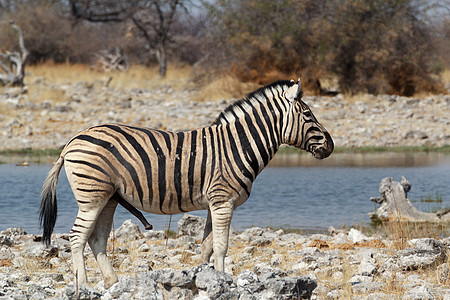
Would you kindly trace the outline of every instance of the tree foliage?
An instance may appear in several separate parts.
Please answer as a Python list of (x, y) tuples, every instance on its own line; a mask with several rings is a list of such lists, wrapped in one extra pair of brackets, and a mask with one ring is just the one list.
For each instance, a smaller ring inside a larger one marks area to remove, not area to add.
[(432, 79), (433, 66), (438, 58), (432, 42), (433, 38), (427, 14), (433, 6), (430, 1), (410, 0), (338, 0), (334, 1), (314, 0), (297, 1), (293, 0), (270, 1), (266, 0), (219, 0), (209, 7), (213, 21), (212, 38), (220, 37), (219, 49), (237, 68), (237, 73), (245, 80), (253, 80), (258, 78), (264, 81), (273, 79), (267, 75), (276, 71), (287, 74), (295, 73), (302, 74), (311, 80), (312, 87), (324, 73), (337, 76), (341, 90), (345, 92), (393, 93), (411, 95), (417, 90), (440, 91), (439, 83)]
[(365, 1), (359, 0), (340, 0), (330, 2), (330, 11), (334, 12), (335, 27), (339, 29), (333, 35), (333, 51), (329, 66), (331, 71), (339, 77), (339, 82), (342, 89), (351, 92), (357, 92), (362, 88), (371, 93), (384, 93), (388, 92), (406, 95), (413, 95), (417, 87), (423, 90), (433, 87), (433, 81), (430, 77), (432, 64), (436, 58), (432, 43), (432, 36), (424, 19), (425, 13), (424, 8), (419, 1), (403, 0), (394, 1), (374, 0)]

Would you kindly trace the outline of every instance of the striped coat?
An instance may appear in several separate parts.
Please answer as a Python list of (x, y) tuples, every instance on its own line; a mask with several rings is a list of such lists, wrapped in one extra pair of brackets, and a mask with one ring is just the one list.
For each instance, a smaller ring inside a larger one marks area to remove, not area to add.
[(253, 181), (274, 156), (281, 144), (288, 144), (308, 151), (318, 158), (328, 157), (333, 150), (333, 143), (329, 134), (316, 119), (308, 107), (301, 99), (300, 83), (296, 84), (292, 81), (280, 81), (259, 89), (226, 109), (211, 126), (192, 131), (172, 132), (114, 124), (99, 125), (80, 132), (68, 142), (43, 185), (41, 208), (41, 222), (44, 228), (44, 241), (49, 244), (56, 217), (56, 191), (57, 175), (64, 163), (68, 179), (79, 207), (78, 215), (70, 235), (75, 269), (82, 283), (86, 281), (83, 253), (84, 245), (88, 241), (97, 259), (105, 277), (105, 286), (118, 281), (110, 264), (106, 262), (106, 240), (110, 230), (115, 207), (119, 202), (147, 212), (162, 214), (173, 214), (208, 208), (208, 220), (202, 249), (204, 259), (208, 260), (214, 252), (216, 268), (223, 271), (223, 261), (227, 250), (229, 227), (234, 209), (246, 201), (250, 194)]

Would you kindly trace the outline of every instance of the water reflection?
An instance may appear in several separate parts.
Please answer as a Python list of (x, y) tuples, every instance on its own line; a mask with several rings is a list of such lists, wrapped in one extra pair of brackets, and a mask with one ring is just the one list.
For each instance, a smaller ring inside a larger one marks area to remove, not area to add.
[(329, 157), (327, 159), (321, 160), (316, 159), (307, 153), (293, 153), (276, 155), (274, 159), (270, 162), (269, 166), (284, 167), (294, 167), (298, 166), (311, 167), (411, 167), (434, 166), (450, 164), (450, 155), (448, 154), (433, 152), (398, 153), (394, 152), (381, 152), (379, 153), (341, 153), (333, 154)]
[[(446, 153), (430, 152), (410, 152), (406, 153), (390, 152), (351, 153), (335, 153), (326, 159), (320, 160), (315, 158), (308, 153), (299, 150), (298, 152), (286, 153), (278, 153), (268, 165), (272, 167), (365, 167), (409, 167), (434, 166), (450, 164), (450, 154)], [(18, 153), (13, 155), (0, 155), (0, 163), (13, 164), (21, 164), (25, 162), (35, 164), (52, 164), (57, 158), (57, 156), (45, 155), (34, 156), (29, 154), (22, 155)]]

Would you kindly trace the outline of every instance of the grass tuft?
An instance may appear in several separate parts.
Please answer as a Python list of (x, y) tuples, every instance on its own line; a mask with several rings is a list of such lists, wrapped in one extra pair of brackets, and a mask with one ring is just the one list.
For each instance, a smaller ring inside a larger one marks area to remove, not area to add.
[(435, 194), (433, 194), (427, 197), (422, 197), (420, 200), (420, 202), (425, 203), (442, 203), (443, 201), (442, 195), (438, 192)]

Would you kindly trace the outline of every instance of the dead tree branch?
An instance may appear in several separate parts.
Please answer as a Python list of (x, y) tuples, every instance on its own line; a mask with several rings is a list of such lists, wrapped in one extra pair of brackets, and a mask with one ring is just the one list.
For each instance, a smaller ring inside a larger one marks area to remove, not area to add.
[(11, 27), (18, 32), (19, 48), (19, 52), (15, 51), (14, 52), (6, 51), (6, 53), (0, 52), (0, 85), (17, 86), (24, 86), (25, 69), (25, 65), (28, 54), (28, 52), (25, 47), (23, 35), (22, 31), (19, 26), (18, 26), (11, 22)]
[(187, 11), (186, 5), (191, 0), (132, 0), (120, 1), (98, 0), (70, 0), (72, 15), (77, 19), (84, 19), (93, 22), (122, 22), (128, 20), (132, 21), (140, 35), (145, 39), (151, 54), (155, 55), (157, 61), (159, 65), (159, 73), (162, 78), (166, 75), (167, 68), (168, 52), (171, 41), (171, 30), (178, 11), (183, 10)]
[(129, 67), (129, 63), (128, 59), (124, 54), (122, 49), (118, 47), (111, 47), (113, 48), (101, 50), (96, 54), (97, 58), (96, 68), (100, 70), (105, 72), (120, 71), (126, 71)]

